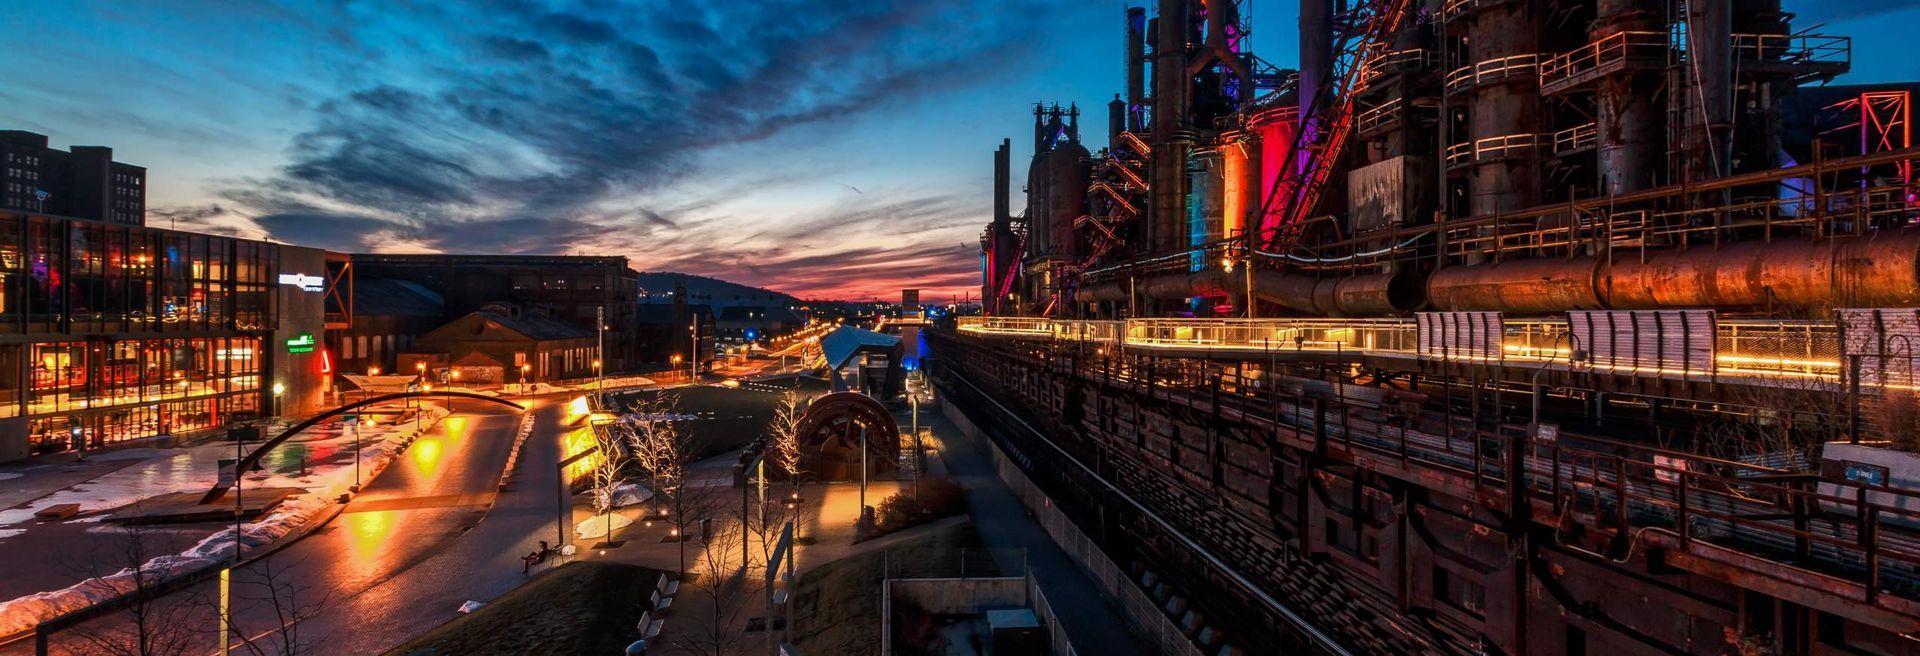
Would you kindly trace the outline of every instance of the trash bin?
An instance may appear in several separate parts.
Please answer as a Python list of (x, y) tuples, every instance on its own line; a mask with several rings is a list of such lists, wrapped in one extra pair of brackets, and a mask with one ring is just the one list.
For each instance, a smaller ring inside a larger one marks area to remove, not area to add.
[(262, 430), (259, 426), (253, 425), (246, 425), (244, 426), (233, 426), (228, 428), (227, 433), (227, 439), (230, 441), (258, 441), (262, 439)]
[(625, 648), (625, 654), (628, 656), (636, 656), (646, 653), (648, 646), (648, 641), (645, 639), (641, 639), (632, 643)]

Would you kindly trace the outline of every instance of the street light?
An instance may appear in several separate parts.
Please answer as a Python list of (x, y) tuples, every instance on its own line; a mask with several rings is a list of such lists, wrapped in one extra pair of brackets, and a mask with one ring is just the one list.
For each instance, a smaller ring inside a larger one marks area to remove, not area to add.
[(527, 380), (530, 368), (529, 364), (524, 363), (519, 366), (520, 376), (521, 391), (523, 394), (527, 393), (528, 387), (528, 382)]
[(272, 386), (273, 404), (271, 415), (277, 418), (280, 408), (280, 400), (283, 396), (286, 389), (283, 383), (279, 382), (275, 382)]
[(595, 389), (597, 390), (604, 387), (604, 380), (601, 376), (602, 365), (602, 361), (596, 358), (592, 362), (592, 366), (594, 370), (596, 381)]

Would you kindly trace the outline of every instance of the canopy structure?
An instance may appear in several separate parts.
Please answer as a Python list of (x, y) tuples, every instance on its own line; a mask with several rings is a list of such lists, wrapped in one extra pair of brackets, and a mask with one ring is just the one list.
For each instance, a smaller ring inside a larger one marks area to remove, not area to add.
[(903, 347), (901, 338), (852, 326), (841, 326), (820, 339), (821, 349), (830, 373), (834, 391), (859, 391), (881, 399), (888, 399), (899, 393), (903, 382), (902, 363)]

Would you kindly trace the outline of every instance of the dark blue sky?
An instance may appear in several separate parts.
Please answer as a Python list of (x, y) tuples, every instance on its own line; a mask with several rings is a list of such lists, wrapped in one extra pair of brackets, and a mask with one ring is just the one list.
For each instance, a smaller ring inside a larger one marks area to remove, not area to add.
[[(149, 167), (151, 221), (351, 250), (599, 253), (628, 255), (640, 270), (689, 270), (811, 296), (892, 297), (902, 287), (923, 286), (940, 299), (976, 284), (978, 232), (990, 215), (991, 152), (1001, 137), (1014, 137), (1016, 161), (1024, 161), (1031, 102), (1076, 101), (1089, 108), (1088, 134), (1104, 131), (1103, 105), (1121, 85), (1121, 3), (1102, 0), (764, 0), (711, 3), (634, 0), (442, 2), (64, 2), (25, 0), (0, 11), (0, 27), (15, 47), (0, 49), (0, 127), (43, 131), (57, 144), (112, 145), (119, 159)], [(1855, 36), (1855, 82), (1920, 79), (1920, 66), (1902, 41), (1920, 18), (1916, 0), (1786, 0), (1802, 29)], [(1255, 49), (1280, 67), (1293, 65), (1294, 1), (1257, 0), (1254, 7)]]

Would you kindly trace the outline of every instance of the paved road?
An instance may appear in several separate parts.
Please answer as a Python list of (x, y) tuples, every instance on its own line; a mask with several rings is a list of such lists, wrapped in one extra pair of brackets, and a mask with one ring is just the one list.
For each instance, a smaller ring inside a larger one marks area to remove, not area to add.
[[(496, 495), (496, 487), (522, 417), (511, 409), (478, 402), (456, 402), (457, 413), (417, 441), (354, 499), (332, 524), (235, 574), (236, 597), (263, 597), (266, 569), (279, 570), (278, 579), (300, 589), (301, 603), (322, 602), (298, 627), (297, 640), (328, 654), (376, 654), (455, 616), (457, 606), (469, 599), (488, 600), (524, 581), (519, 556), (534, 549), (539, 539), (553, 539), (554, 496), (558, 475), (552, 466), (561, 447), (566, 396), (535, 400), (536, 426), (522, 453), (512, 490)], [(172, 621), (201, 625), (198, 635), (213, 641), (215, 621), (205, 600), (214, 598), (214, 583), (168, 597), (170, 603), (191, 608)], [(260, 637), (279, 623), (273, 603), (258, 600), (239, 604), (235, 623), (241, 633)], [(124, 631), (126, 615), (111, 615), (55, 636), (56, 654), (84, 649), (85, 635)], [(6, 653), (21, 653), (17, 644)]]
[(987, 443), (967, 436), (937, 411), (922, 410), (922, 426), (930, 425), (946, 448), (940, 453), (950, 474), (965, 486), (971, 515), (982, 538), (1006, 572), (1019, 572), (1021, 565), (1013, 550), (1024, 549), (1027, 562), (1047, 599), (1066, 629), (1077, 653), (1115, 655), (1143, 653), (1142, 643), (1120, 628), (1127, 626), (1125, 619), (1084, 572), (1057, 546), (996, 473)]

